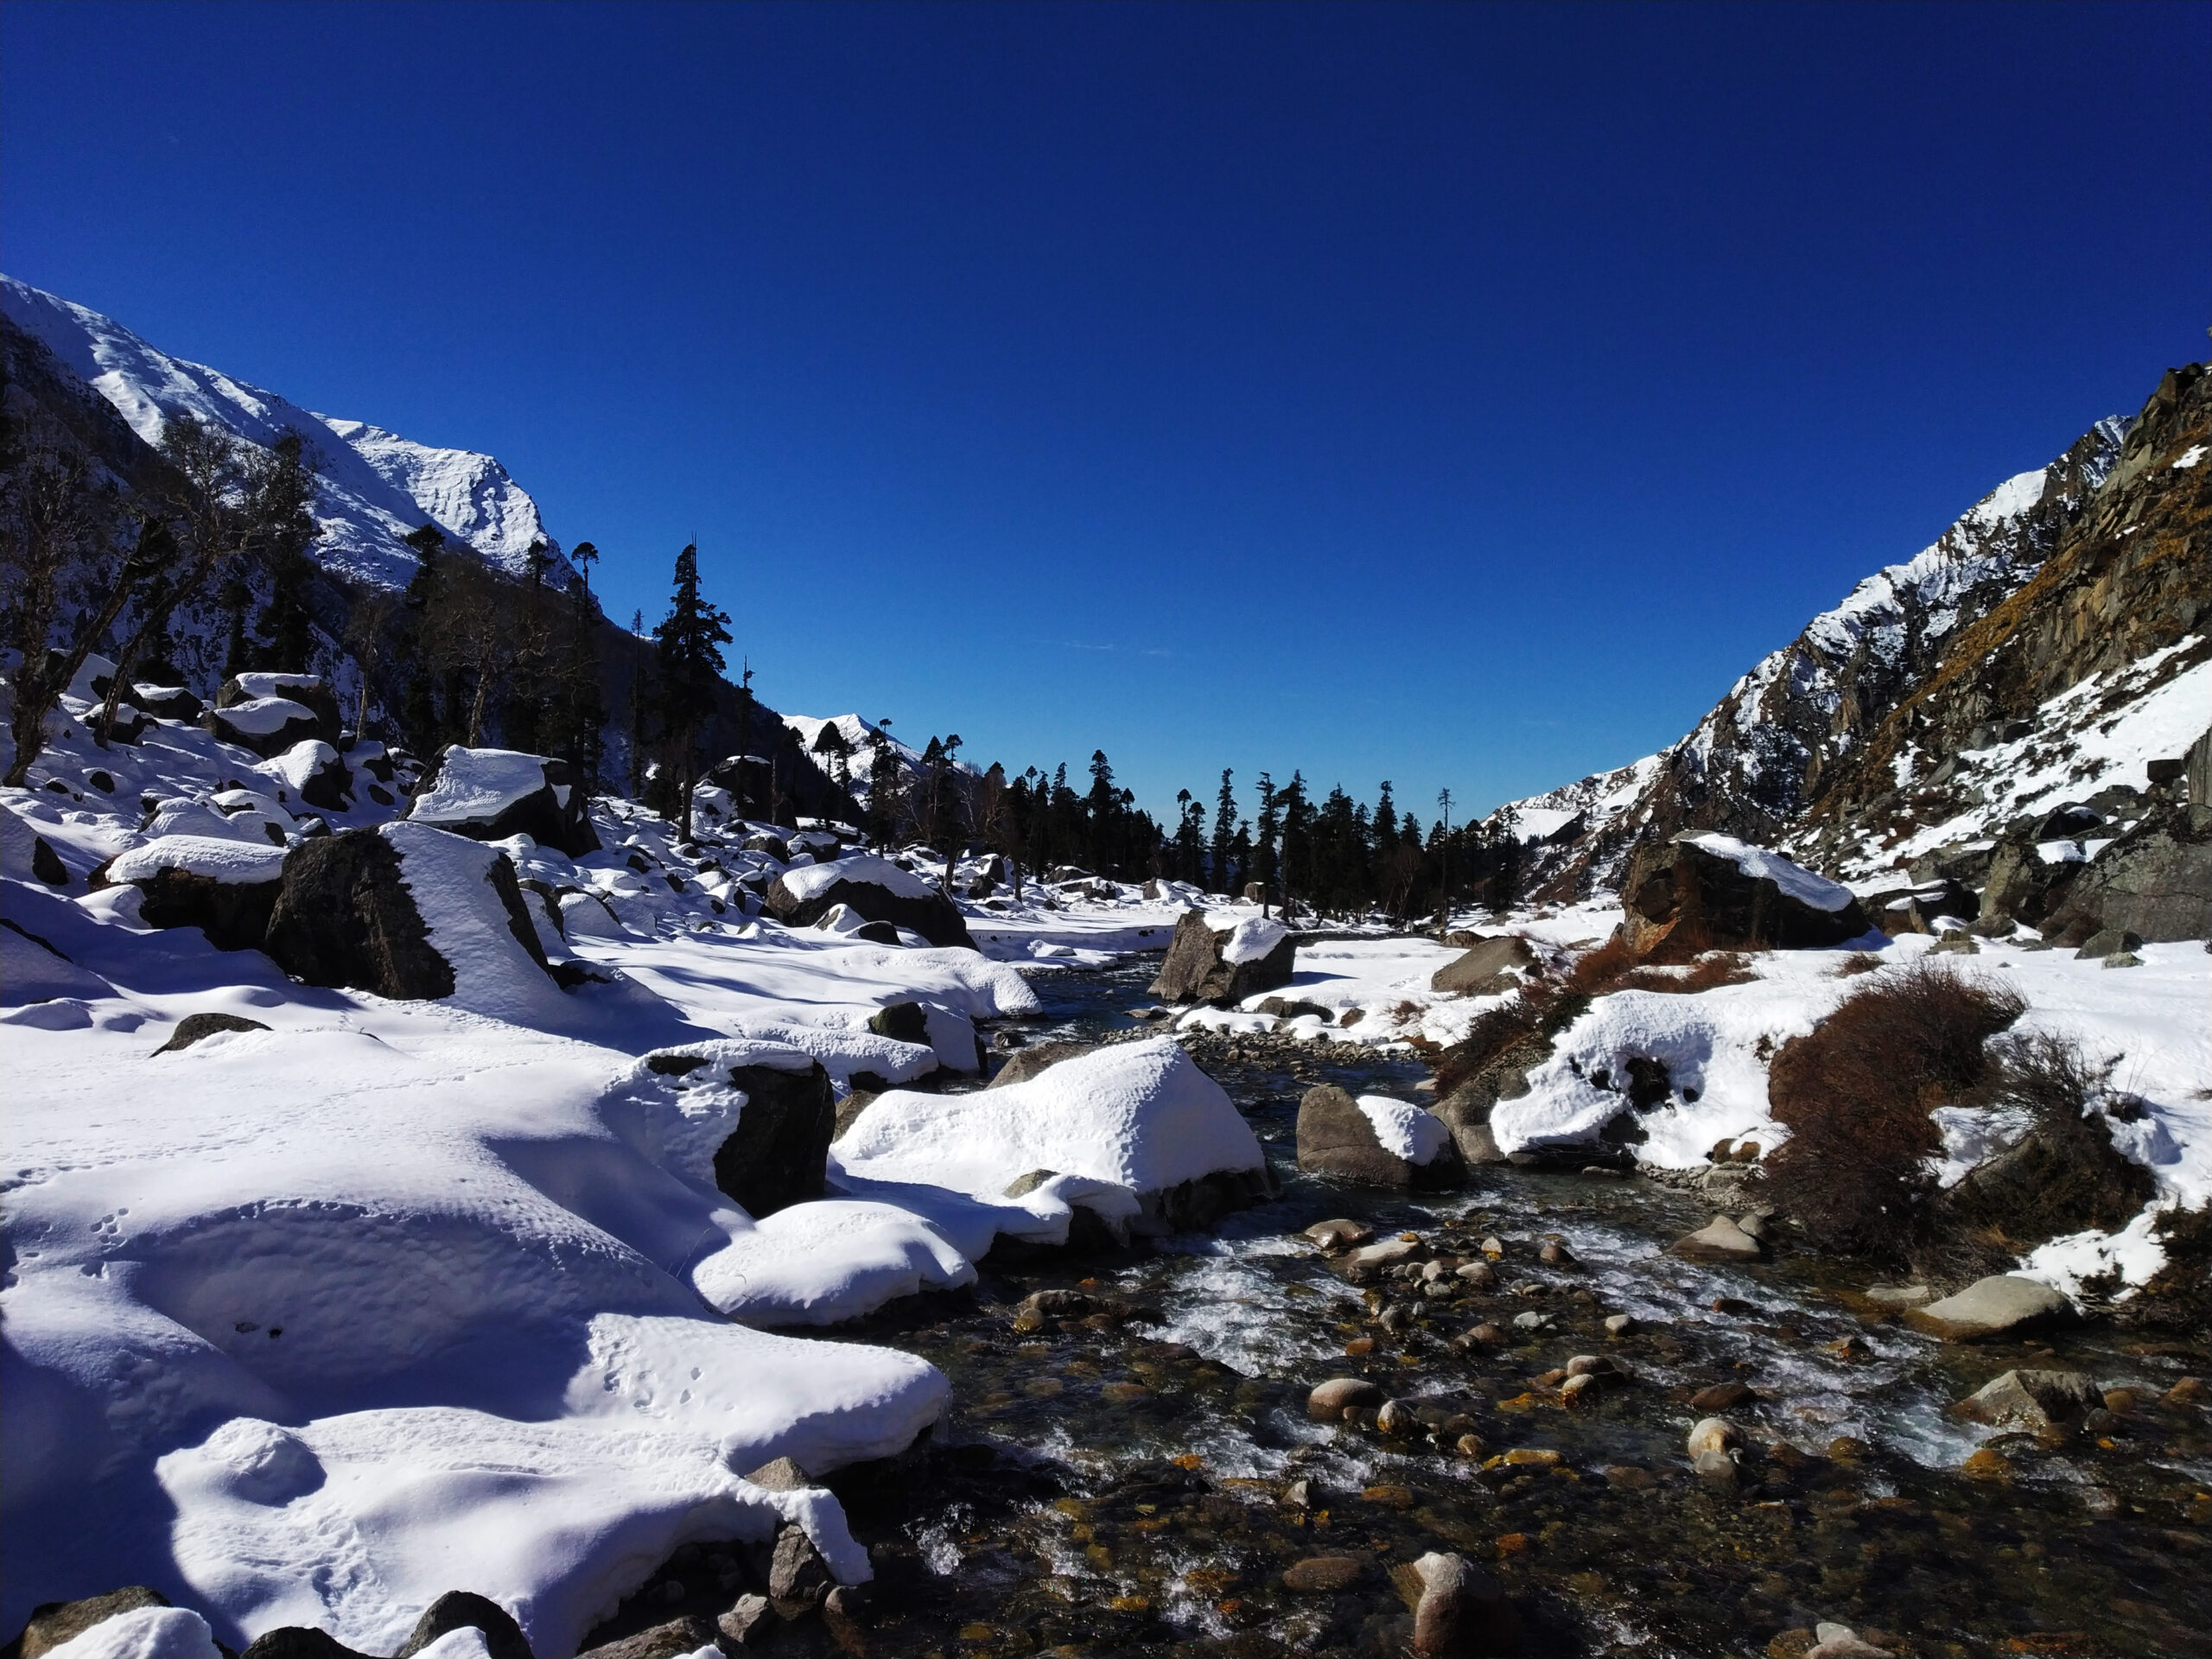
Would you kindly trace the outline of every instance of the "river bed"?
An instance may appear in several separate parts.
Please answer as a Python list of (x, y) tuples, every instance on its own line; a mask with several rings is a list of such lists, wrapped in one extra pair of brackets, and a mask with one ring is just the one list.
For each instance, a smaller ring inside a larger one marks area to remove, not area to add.
[[(1901, 1654), (2212, 1654), (2212, 1440), (2202, 1407), (2161, 1401), (2177, 1379), (2212, 1368), (2202, 1347), (2134, 1342), (2096, 1325), (2035, 1344), (1940, 1344), (1845, 1300), (1867, 1275), (1787, 1251), (1760, 1268), (1701, 1267), (1660, 1252), (1712, 1214), (1705, 1198), (1652, 1182), (1498, 1167), (1456, 1193), (1421, 1199), (1320, 1182), (1295, 1169), (1296, 1103), (1316, 1081), (1408, 1097), (1427, 1071), (1411, 1055), (1208, 1039), (1193, 1048), (1259, 1133), (1284, 1187), (1281, 1199), (1140, 1255), (987, 1264), (975, 1292), (914, 1300), (834, 1334), (921, 1353), (951, 1378), (952, 1408), (936, 1440), (899, 1460), (832, 1478), (877, 1567), (868, 1648), (896, 1655), (1402, 1653), (1407, 1608), (1388, 1573), (1431, 1549), (1458, 1549), (1500, 1579), (1524, 1620), (1523, 1654), (1709, 1656), (1802, 1652), (1816, 1622), (1839, 1621)], [(1945, 1408), (2013, 1365), (2082, 1370), (2137, 1400), (2101, 1436), (2044, 1441), (1961, 1423)], [(1335, 1216), (1414, 1236), (1437, 1259), (1492, 1262), (1495, 1287), (1417, 1297), (1404, 1284), (1349, 1284), (1300, 1230)], [(1030, 1040), (1102, 1036), (1132, 1027), (1151, 968), (1145, 964), (1037, 977), (1046, 1017), (1025, 1027)], [(1700, 1482), (1683, 1452), (1698, 1390), (1733, 1382), (1755, 1392), (1729, 1412), (1757, 1448), (1732, 1488)], [(1308, 1419), (1307, 1392), (1329, 1376), (1365, 1376), (1411, 1408), (1410, 1433)], [(1613, 1359), (1632, 1379), (1570, 1409), (1539, 1379), (1581, 1354)], [(1081, 1291), (1095, 1311), (1015, 1324), (1021, 1300), (1040, 1288)], [(1325, 1592), (1287, 1588), (1285, 1569), (1318, 1555), (1354, 1560)], [(1504, 1334), (1470, 1351), (1450, 1339), (1481, 1322)], [(1562, 1243), (1572, 1261), (1539, 1261), (1545, 1242)], [(818, 1625), (785, 1642), (830, 1645)]]

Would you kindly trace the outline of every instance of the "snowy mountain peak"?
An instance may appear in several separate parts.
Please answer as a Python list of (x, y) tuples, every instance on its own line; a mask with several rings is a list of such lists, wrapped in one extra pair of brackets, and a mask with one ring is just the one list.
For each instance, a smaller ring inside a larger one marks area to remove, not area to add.
[(168, 420), (185, 413), (258, 447), (270, 448), (289, 431), (301, 432), (316, 448), (320, 474), (315, 513), (323, 530), (312, 556), (338, 575), (381, 587), (404, 587), (420, 562), (403, 538), (428, 520), (497, 569), (517, 576), (527, 575), (529, 548), (541, 539), (556, 559), (545, 579), (560, 586), (573, 574), (544, 528), (537, 504), (491, 455), (425, 446), (365, 423), (320, 416), (277, 395), (204, 365), (170, 356), (106, 315), (10, 277), (0, 276), (0, 311), (112, 404), (143, 441), (157, 444)]

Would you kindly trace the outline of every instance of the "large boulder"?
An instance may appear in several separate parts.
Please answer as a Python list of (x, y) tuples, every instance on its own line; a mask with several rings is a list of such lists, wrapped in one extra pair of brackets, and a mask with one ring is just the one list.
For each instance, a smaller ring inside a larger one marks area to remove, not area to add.
[(1959, 1293), (1923, 1307), (1906, 1309), (1906, 1322), (1930, 1334), (1951, 1340), (1969, 1341), (2022, 1332), (2069, 1318), (2074, 1310), (2066, 1295), (2041, 1282), (2012, 1274), (1986, 1276)]
[[(1507, 1154), (1500, 1148), (1490, 1123), (1491, 1112), (1498, 1096), (1495, 1084), (1482, 1079), (1471, 1079), (1453, 1090), (1431, 1109), (1448, 1130), (1464, 1163), (1473, 1166), (1506, 1162)], [(1525, 1093), (1525, 1080), (1520, 1085)]]
[(1299, 1168), (1363, 1185), (1428, 1191), (1452, 1187), (1465, 1179), (1465, 1167), (1452, 1134), (1442, 1120), (1421, 1108), (1378, 1096), (1353, 1097), (1335, 1084), (1322, 1084), (1308, 1090), (1301, 1099), (1296, 1129)]
[(1435, 971), (1430, 982), (1433, 991), (1462, 995), (1497, 995), (1513, 988), (1520, 983), (1520, 975), (1536, 965), (1537, 957), (1524, 938), (1516, 934), (1479, 939), (1459, 957)]
[(2065, 903), (2087, 866), (2080, 846), (2070, 840), (2038, 841), (2029, 834), (2002, 840), (1992, 852), (1976, 918), (1979, 931), (2002, 931), (2008, 924), (2017, 923), (2042, 928)]
[(1637, 955), (1646, 955), (1667, 940), (1698, 950), (1825, 949), (1866, 934), (1871, 925), (1851, 892), (1773, 852), (1722, 835), (1707, 833), (1645, 847), (1631, 861), (1622, 887), (1624, 917), (1619, 937)]
[(1015, 1052), (986, 1087), (995, 1089), (1027, 1082), (1058, 1063), (1092, 1052), (1098, 1045), (1077, 1041), (1056, 1041), (1033, 1045)]
[(405, 817), (481, 842), (502, 840), (518, 833), (574, 858), (601, 849), (587, 809), (588, 802), (566, 761), (525, 753), (453, 745), (442, 751), (417, 785)]
[(135, 1586), (76, 1601), (42, 1603), (34, 1608), (25, 1630), (9, 1645), (9, 1651), (22, 1659), (35, 1659), (71, 1642), (91, 1629), (125, 1613), (170, 1607), (166, 1597), (149, 1586)]
[(830, 1078), (817, 1060), (803, 1070), (785, 1070), (761, 1064), (732, 1068), (730, 1082), (747, 1096), (737, 1128), (715, 1154), (715, 1185), (756, 1218), (797, 1203), (820, 1198), (823, 1193), (826, 1158), (836, 1128), (837, 1109)]
[(261, 948), (279, 894), (287, 855), (281, 846), (192, 835), (168, 835), (115, 856), (90, 872), (87, 882), (95, 890), (127, 884), (140, 890), (139, 919), (154, 927), (198, 926), (218, 949), (231, 950)]
[(2102, 849), (2072, 880), (2044, 929), (2049, 936), (2072, 943), (2104, 931), (2128, 931), (2152, 943), (2212, 938), (2212, 806), (2193, 804), (2155, 813)]
[(434, 999), (452, 995), (457, 988), (456, 961), (490, 977), (512, 973), (519, 965), (506, 940), (549, 981), (551, 974), (512, 865), (504, 854), (422, 825), (395, 823), (346, 832), (302, 843), (284, 863), (283, 885), (269, 921), (264, 948), (285, 971), (311, 985), (357, 988), (394, 999)]
[(765, 901), (770, 913), (790, 927), (809, 926), (841, 903), (867, 922), (882, 922), (918, 933), (937, 946), (973, 946), (958, 908), (934, 887), (884, 857), (857, 853), (830, 862), (799, 867), (783, 873), (768, 888)]
[(1190, 911), (1179, 919), (1165, 960), (1149, 993), (1173, 1002), (1201, 1001), (1226, 1007), (1253, 995), (1288, 984), (1294, 970), (1294, 943), (1287, 927), (1270, 918), (1249, 918), (1228, 929), (1216, 930), (1201, 912)]
[(2093, 1378), (2080, 1374), (2047, 1370), (2023, 1369), (2005, 1371), (1952, 1408), (1956, 1415), (1980, 1423), (2041, 1431), (2069, 1423), (2101, 1407), (2102, 1393)]

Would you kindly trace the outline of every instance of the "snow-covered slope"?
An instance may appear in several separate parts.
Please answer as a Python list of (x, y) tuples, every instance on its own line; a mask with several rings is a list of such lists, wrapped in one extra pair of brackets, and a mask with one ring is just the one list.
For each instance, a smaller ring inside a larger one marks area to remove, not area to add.
[(547, 580), (563, 584), (571, 574), (531, 499), (491, 455), (423, 445), (363, 423), (320, 416), (263, 388), (162, 352), (110, 317), (10, 277), (0, 276), (0, 310), (111, 402), (143, 440), (156, 444), (168, 419), (185, 413), (264, 448), (291, 430), (308, 437), (318, 454), (320, 475), (315, 512), (323, 531), (312, 556), (340, 575), (386, 587), (404, 587), (420, 562), (402, 538), (428, 520), (502, 570), (524, 575), (530, 547), (541, 539), (556, 557)]

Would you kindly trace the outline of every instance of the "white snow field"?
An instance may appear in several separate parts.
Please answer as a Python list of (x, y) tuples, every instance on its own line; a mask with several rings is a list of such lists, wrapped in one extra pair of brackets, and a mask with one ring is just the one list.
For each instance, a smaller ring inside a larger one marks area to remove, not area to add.
[[(870, 946), (751, 916), (735, 879), (787, 868), (724, 844), (700, 861), (675, 854), (671, 827), (617, 802), (595, 811), (607, 851), (575, 861), (517, 836), (494, 846), (392, 817), (391, 806), (310, 812), (273, 763), (178, 722), (158, 722), (137, 746), (93, 747), (89, 695), (66, 697), (30, 788), (0, 791), (0, 1046), (10, 1085), (4, 1133), (6, 1583), (0, 1621), (19, 1626), (33, 1603), (146, 1581), (206, 1613), (232, 1647), (276, 1624), (317, 1624), (365, 1651), (391, 1651), (437, 1594), (471, 1588), (510, 1608), (541, 1655), (563, 1655), (681, 1542), (804, 1525), (841, 1577), (869, 1572), (827, 1491), (765, 1492), (741, 1475), (782, 1454), (815, 1472), (899, 1451), (940, 1416), (947, 1384), (926, 1362), (878, 1347), (800, 1339), (760, 1328), (844, 1319), (918, 1289), (966, 1283), (1001, 1226), (1064, 1236), (1071, 1196), (1110, 1209), (1110, 1179), (1181, 1179), (1169, 1152), (1209, 1110), (1216, 1168), (1257, 1161), (1243, 1121), (1179, 1052), (1099, 1085), (1133, 1160), (991, 1209), (889, 1158), (912, 1201), (836, 1195), (754, 1220), (715, 1187), (712, 1155), (747, 1108), (728, 1067), (827, 1068), (841, 1093), (855, 1071), (896, 1084), (976, 1056), (972, 1021), (1033, 1010), (1035, 995), (1013, 968), (969, 951)], [(294, 983), (258, 950), (219, 951), (194, 928), (149, 928), (129, 878), (170, 867), (229, 883), (272, 880), (286, 853), (327, 827), (378, 827), (456, 980), (451, 997), (409, 1002)], [(563, 934), (539, 892), (530, 893), (541, 942), (602, 977), (563, 992), (486, 906), (486, 874), (501, 852), (599, 925)], [(1033, 1149), (1073, 1173), (1085, 1104), (1063, 1084), (1027, 1085), (1033, 1108), (1057, 1091), (1065, 1134)], [(880, 1006), (913, 999), (926, 1006), (931, 1046), (867, 1030)], [(259, 1024), (156, 1053), (190, 1014), (226, 1014)], [(653, 1072), (641, 1057), (671, 1046), (712, 1063), (681, 1078)], [(66, 886), (40, 879), (35, 836), (62, 861)], [(118, 884), (92, 891), (86, 875), (109, 860)]]

